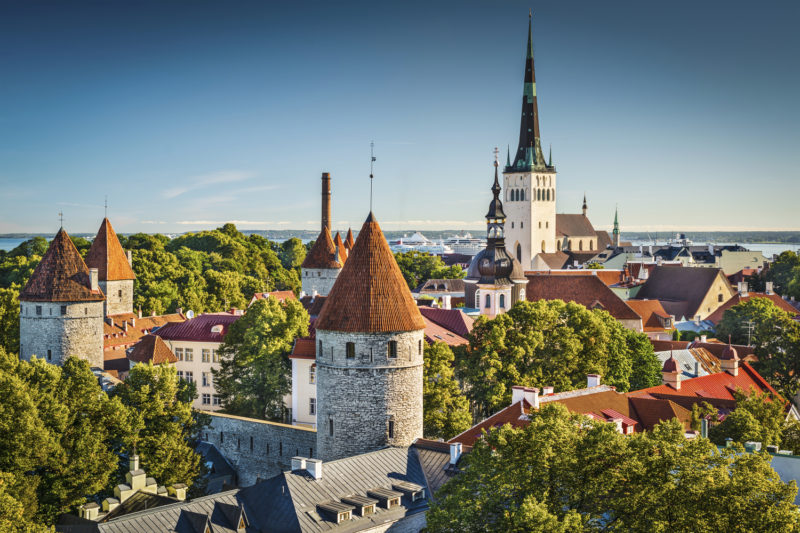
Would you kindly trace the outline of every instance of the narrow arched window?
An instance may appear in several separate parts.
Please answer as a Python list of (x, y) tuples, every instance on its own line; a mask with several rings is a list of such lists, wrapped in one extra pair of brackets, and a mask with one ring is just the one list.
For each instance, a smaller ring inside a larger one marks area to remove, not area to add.
[(489, 294), (487, 294), (485, 298), (485, 308), (490, 308), (491, 306), (491, 298)]
[(541, 243), (541, 251), (542, 253), (546, 253), (546, 247), (544, 239)]
[(521, 262), (522, 260), (522, 253), (521, 246), (518, 242), (516, 249), (516, 252), (517, 260)]
[(505, 308), (505, 296), (504, 294), (500, 294), (499, 297), (499, 307), (503, 309)]
[(579, 240), (579, 251), (583, 251), (583, 241), (581, 240)]
[(537, 189), (537, 195), (536, 193), (537, 199), (537, 201), (541, 201), (541, 189)]

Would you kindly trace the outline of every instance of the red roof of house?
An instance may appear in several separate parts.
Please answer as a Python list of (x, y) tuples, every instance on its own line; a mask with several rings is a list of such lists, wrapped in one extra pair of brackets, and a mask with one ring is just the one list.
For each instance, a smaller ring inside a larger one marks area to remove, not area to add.
[(316, 342), (314, 338), (296, 338), (292, 351), (289, 358), (306, 359), (315, 359), (316, 355)]
[(161, 364), (169, 364), (176, 363), (178, 359), (163, 340), (158, 335), (146, 335), (132, 348), (126, 357), (131, 361), (142, 363), (152, 362), (153, 365)]
[(582, 214), (556, 214), (556, 234), (560, 236), (573, 237), (596, 237), (596, 233), (588, 217)]
[(663, 352), (671, 350), (681, 350), (688, 349), (689, 342), (687, 341), (661, 340), (649, 339), (654, 348), (654, 352)]
[(432, 344), (436, 342), (443, 342), (451, 346), (459, 346), (468, 344), (469, 341), (465, 338), (434, 322), (426, 319), (426, 326), (424, 332), (425, 340)]
[[(727, 347), (727, 343), (723, 343), (715, 339), (708, 339), (708, 342), (702, 342), (699, 340), (695, 340), (688, 345), (689, 348), (703, 348), (710, 352), (719, 359), (721, 359), (724, 351)], [(746, 360), (756, 360), (754, 347), (742, 345), (733, 345), (741, 359)]]
[(340, 257), (340, 261), (336, 261), (336, 249), (329, 230), (326, 226), (321, 231), (314, 244), (302, 263), (301, 268), (328, 269), (337, 269), (342, 268), (342, 264), (345, 259)]
[(427, 322), (432, 322), (452, 332), (461, 337), (467, 338), (470, 334), (475, 320), (460, 309), (446, 309), (427, 307), (420, 307), (419, 310)]
[(739, 293), (735, 294), (705, 319), (717, 325), (722, 319), (725, 311), (738, 304), (743, 303), (755, 298), (762, 298), (770, 300), (776, 306), (790, 314), (793, 317), (798, 316), (799, 311), (787, 302), (780, 296), (776, 294), (771, 294), (750, 292), (747, 296), (743, 296)]
[(58, 232), (21, 292), (18, 300), (25, 301), (54, 302), (84, 302), (101, 301), (105, 299), (103, 292), (98, 288), (95, 292), (91, 290), (89, 271), (82, 257), (63, 228)]
[(361, 230), (347, 261), (327, 297), (315, 324), (317, 330), (360, 332), (396, 332), (424, 330), (425, 323), (405, 281), (378, 223), (371, 212)]
[[(228, 312), (222, 313), (213, 313), (203, 314), (181, 323), (173, 323), (166, 325), (158, 330), (158, 334), (162, 339), (201, 342), (223, 342), (224, 338), (228, 331), (230, 325), (242, 316)], [(216, 326), (222, 326), (221, 331), (212, 331)]]
[(89, 268), (98, 268), (99, 281), (131, 280), (135, 279), (135, 275), (129, 263), (119, 240), (109, 220), (104, 218), (99, 230), (86, 256), (86, 263)]
[(104, 322), (104, 350), (119, 346), (129, 346), (137, 342), (140, 338), (156, 329), (173, 322), (182, 322), (187, 319), (183, 314), (177, 313), (155, 316), (138, 317), (131, 312), (107, 316)]
[(729, 275), (727, 277), (731, 283), (735, 286), (740, 282), (745, 281), (747, 277), (751, 276), (757, 273), (759, 269), (753, 268), (745, 268), (737, 272)]
[(574, 276), (552, 275), (548, 273), (527, 275), (528, 281), (526, 292), (526, 297), (529, 301), (544, 300), (562, 300), (566, 302), (573, 302), (583, 305), (589, 309), (599, 308), (608, 311), (615, 319), (638, 320), (640, 316), (618, 296), (597, 276)]
[(283, 302), (287, 300), (296, 300), (296, 297), (293, 291), (289, 290), (285, 290), (281, 291), (264, 292), (254, 293), (253, 299), (258, 300), (270, 297), (277, 299), (279, 302)]
[(671, 315), (666, 311), (658, 300), (629, 300), (625, 303), (634, 310), (642, 319), (643, 331), (666, 331), (660, 319), (668, 319)]
[(308, 295), (301, 297), (300, 301), (304, 308), (309, 314), (312, 318), (318, 316), (322, 308), (327, 297), (319, 295), (315, 296)]
[(564, 270), (532, 271), (525, 271), (526, 276), (542, 274), (570, 276), (597, 276), (602, 282), (608, 286), (612, 286), (623, 282), (625, 277), (625, 270), (601, 269), (562, 269)]

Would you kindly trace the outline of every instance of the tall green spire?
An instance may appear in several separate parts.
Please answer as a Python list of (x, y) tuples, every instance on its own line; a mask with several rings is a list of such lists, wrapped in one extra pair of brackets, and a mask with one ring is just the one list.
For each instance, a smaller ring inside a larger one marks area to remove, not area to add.
[(615, 248), (620, 246), (620, 232), (618, 218), (618, 210), (615, 206), (615, 211), (613, 231), (613, 240)]

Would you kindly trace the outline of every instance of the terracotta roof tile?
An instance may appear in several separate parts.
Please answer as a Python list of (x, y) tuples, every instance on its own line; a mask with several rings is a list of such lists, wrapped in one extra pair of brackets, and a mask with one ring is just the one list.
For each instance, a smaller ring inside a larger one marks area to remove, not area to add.
[(658, 300), (629, 300), (625, 303), (634, 310), (642, 319), (643, 331), (665, 331), (673, 328), (665, 328), (662, 321), (670, 318), (670, 313), (669, 315)]
[(770, 300), (776, 306), (790, 314), (793, 318), (798, 315), (798, 310), (778, 295), (772, 294), (749, 292), (747, 297), (738, 293), (729, 299), (705, 319), (716, 325), (722, 320), (725, 311), (738, 304), (746, 302), (754, 298), (762, 298)]
[(676, 418), (685, 423), (689, 421), (692, 413), (687, 409), (669, 400), (650, 398), (629, 397), (629, 402), (636, 417), (642, 425), (643, 429), (651, 430), (660, 422)]
[(348, 257), (349, 249), (345, 245), (343, 239), (338, 231), (334, 239), (334, 244), (339, 253), (340, 261), (344, 263)]
[(433, 322), (454, 333), (462, 337), (467, 338), (470, 334), (474, 324), (475, 319), (471, 317), (459, 309), (446, 309), (426, 307), (420, 307), (419, 310), (427, 322)]
[[(699, 308), (714, 283), (718, 278), (722, 278), (730, 290), (729, 282), (719, 268), (668, 266), (661, 265), (654, 268), (650, 274), (648, 279), (637, 294), (637, 299), (660, 299), (664, 308), (679, 320), (684, 317), (692, 320), (697, 314), (701, 314)], [(681, 302), (686, 304), (684, 309), (670, 308), (670, 302)]]
[[(158, 335), (165, 340), (175, 340), (205, 342), (223, 342), (225, 335), (228, 331), (229, 326), (238, 319), (241, 315), (233, 314), (229, 312), (213, 313), (203, 314), (181, 323), (174, 323), (166, 325), (158, 330)], [(221, 325), (221, 329), (216, 327)]]
[(425, 329), (425, 324), (378, 223), (371, 212), (361, 230), (348, 259), (332, 288), (315, 323), (315, 329), (322, 330), (361, 332), (395, 332), (421, 330)]
[(66, 232), (62, 228), (57, 234), (50, 245), (20, 294), (19, 299), (23, 301), (76, 302), (104, 301), (105, 297), (101, 290), (91, 291), (89, 271), (83, 259)]
[(467, 345), (469, 341), (465, 338), (434, 322), (426, 319), (426, 326), (424, 332), (425, 340), (432, 344), (436, 342), (443, 342), (451, 346), (458, 346)]
[(135, 275), (128, 261), (124, 250), (109, 220), (104, 218), (99, 230), (86, 256), (86, 263), (88, 267), (98, 269), (99, 278), (101, 281), (130, 280), (135, 279)]
[(336, 253), (336, 249), (329, 230), (326, 226), (320, 233), (311, 249), (302, 263), (301, 268), (330, 269), (342, 268), (342, 263), (336, 261), (335, 257)]
[(300, 301), (306, 311), (309, 313), (310, 317), (317, 317), (321, 311), (327, 296), (323, 296), (319, 295), (315, 296), (306, 295), (301, 298)]
[(282, 291), (260, 292), (254, 294), (251, 300), (251, 303), (258, 300), (271, 297), (276, 299), (281, 303), (287, 300), (296, 300), (296, 297), (293, 291), (289, 290)]
[(355, 242), (351, 228), (349, 228), (348, 231), (347, 235), (344, 241), (345, 246), (349, 252), (350, 249), (351, 250)]
[(178, 313), (154, 316), (139, 317), (131, 312), (107, 316), (104, 322), (104, 349), (108, 350), (117, 346), (127, 347), (132, 345), (145, 335), (169, 323), (186, 321), (186, 317)]
[[(716, 358), (721, 359), (726, 348), (728, 345), (720, 342), (702, 342), (699, 340), (695, 340), (689, 344), (689, 348), (702, 348), (708, 351), (716, 357)], [(747, 359), (751, 360), (755, 358), (755, 348), (753, 347), (742, 345), (733, 345), (740, 359)]]
[(315, 359), (316, 355), (316, 341), (312, 338), (296, 338), (292, 351), (289, 357), (291, 358), (306, 359)]
[(599, 307), (607, 311), (616, 319), (639, 320), (639, 315), (596, 276), (574, 276), (554, 275), (548, 274), (527, 275), (528, 281), (526, 292), (526, 297), (529, 301), (544, 300), (561, 300), (580, 304), (592, 309)]
[(612, 286), (621, 283), (624, 279), (624, 270), (600, 269), (565, 269), (561, 270), (552, 270), (526, 271), (525, 276), (543, 274), (547, 275), (576, 276), (597, 276), (606, 286)]
[(158, 335), (145, 335), (131, 350), (126, 357), (131, 361), (142, 363), (152, 362), (152, 364), (172, 364), (178, 362), (177, 358), (165, 342)]

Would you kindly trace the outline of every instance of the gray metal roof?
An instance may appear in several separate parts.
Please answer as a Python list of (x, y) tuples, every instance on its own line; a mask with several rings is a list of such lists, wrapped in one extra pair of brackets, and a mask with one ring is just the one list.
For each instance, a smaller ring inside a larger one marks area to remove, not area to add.
[(698, 377), (708, 375), (708, 373), (704, 368), (702, 363), (696, 359), (693, 353), (687, 348), (682, 350), (677, 350), (654, 352), (662, 365), (670, 356), (674, 356), (683, 375), (690, 378)]

